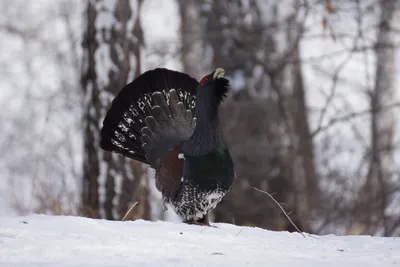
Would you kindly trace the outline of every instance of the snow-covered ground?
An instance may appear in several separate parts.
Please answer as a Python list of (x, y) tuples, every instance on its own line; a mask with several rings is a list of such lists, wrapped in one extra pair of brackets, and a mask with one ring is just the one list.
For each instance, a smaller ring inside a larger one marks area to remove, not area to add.
[(368, 266), (400, 266), (400, 238), (387, 238), (364, 236), (308, 236), (304, 237), (297, 233), (275, 232), (249, 227), (240, 227), (227, 224), (215, 224), (218, 228), (188, 225), (182, 223), (137, 221), (117, 222), (76, 217), (33, 215), (26, 217), (1, 218), (0, 223), (0, 266), (36, 266), (57, 267), (70, 266), (95, 267), (152, 266), (162, 267), (175, 266), (230, 266), (266, 266), (270, 267), (321, 266), (325, 267)]

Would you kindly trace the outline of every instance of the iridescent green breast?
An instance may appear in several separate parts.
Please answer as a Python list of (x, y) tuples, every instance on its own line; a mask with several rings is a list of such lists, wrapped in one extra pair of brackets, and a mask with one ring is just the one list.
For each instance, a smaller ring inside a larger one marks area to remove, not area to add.
[(234, 173), (234, 165), (230, 154), (227, 148), (219, 148), (209, 154), (195, 156), (185, 155), (184, 177), (189, 180), (196, 181), (200, 188), (208, 190), (215, 190), (216, 188), (223, 189), (229, 189), (233, 181)]

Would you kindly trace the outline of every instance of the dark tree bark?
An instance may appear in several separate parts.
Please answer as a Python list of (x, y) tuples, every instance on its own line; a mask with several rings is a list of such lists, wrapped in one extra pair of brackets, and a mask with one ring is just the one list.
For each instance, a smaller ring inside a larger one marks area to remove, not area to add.
[[(95, 144), (98, 139), (98, 122), (101, 105), (98, 96), (99, 89), (95, 81), (97, 75), (95, 69), (95, 53), (98, 47), (96, 36), (95, 22), (97, 17), (97, 11), (92, 3), (90, 1), (86, 11), (87, 27), (84, 38), (84, 45), (85, 56), (84, 60), (87, 64), (87, 69), (82, 70), (84, 71), (82, 78), (82, 86), (86, 98), (84, 103), (85, 107), (84, 122), (84, 149), (85, 153), (84, 157), (82, 197), (83, 213), (86, 216), (94, 218), (99, 218), (100, 216), (99, 191), (98, 193), (99, 183), (98, 179), (100, 171), (99, 168), (99, 160), (97, 151), (99, 143)], [(92, 129), (93, 125), (95, 129)]]

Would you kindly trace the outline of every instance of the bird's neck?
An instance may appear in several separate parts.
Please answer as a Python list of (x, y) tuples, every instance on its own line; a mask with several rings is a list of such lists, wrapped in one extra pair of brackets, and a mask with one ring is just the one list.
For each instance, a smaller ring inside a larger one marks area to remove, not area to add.
[(222, 131), (220, 127), (219, 121), (218, 110), (218, 104), (211, 101), (203, 101), (196, 104), (196, 126), (194, 131), (191, 137), (188, 141), (188, 148), (190, 148), (190, 154), (195, 155), (201, 155), (209, 153), (220, 147), (224, 147), (224, 143)]

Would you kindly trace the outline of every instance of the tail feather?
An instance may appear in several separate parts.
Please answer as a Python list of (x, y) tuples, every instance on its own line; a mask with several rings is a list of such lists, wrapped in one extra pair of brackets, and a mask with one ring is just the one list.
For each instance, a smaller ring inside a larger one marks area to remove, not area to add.
[(194, 129), (195, 123), (192, 118), (192, 111), (184, 108), (182, 101), (177, 102), (178, 98), (176, 90), (173, 89), (169, 91), (167, 99), (162, 93), (157, 92), (152, 95), (155, 103), (158, 103), (152, 109), (150, 116), (146, 117), (145, 122), (146, 126), (141, 129), (142, 138), (141, 139), (144, 145), (144, 150), (146, 154), (146, 158), (149, 162), (151, 166), (155, 168), (160, 165), (160, 161), (167, 152), (182, 141), (188, 139), (192, 134)]
[(195, 109), (195, 99), (198, 82), (186, 74), (165, 69), (156, 69), (144, 73), (123, 88), (113, 101), (103, 122), (103, 126), (101, 130), (101, 141), (100, 145), (104, 150), (112, 151), (142, 162), (152, 165), (153, 167), (157, 165), (160, 156), (168, 150), (173, 142), (178, 142), (184, 140), (193, 130), (194, 121), (193, 116)]

